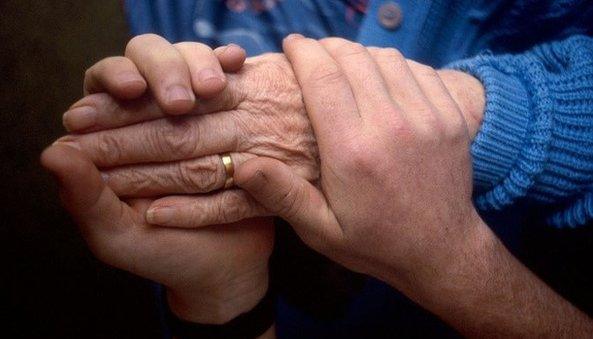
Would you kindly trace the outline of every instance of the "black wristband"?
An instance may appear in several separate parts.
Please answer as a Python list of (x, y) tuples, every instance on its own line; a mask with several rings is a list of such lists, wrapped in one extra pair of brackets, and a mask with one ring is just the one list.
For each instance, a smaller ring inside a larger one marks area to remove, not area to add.
[(218, 325), (193, 323), (179, 318), (171, 311), (166, 302), (165, 313), (166, 320), (174, 337), (178, 339), (251, 339), (259, 337), (267, 331), (274, 323), (275, 319), (274, 315), (275, 311), (275, 296), (270, 287), (263, 299), (251, 310), (245, 313), (239, 315), (225, 324)]

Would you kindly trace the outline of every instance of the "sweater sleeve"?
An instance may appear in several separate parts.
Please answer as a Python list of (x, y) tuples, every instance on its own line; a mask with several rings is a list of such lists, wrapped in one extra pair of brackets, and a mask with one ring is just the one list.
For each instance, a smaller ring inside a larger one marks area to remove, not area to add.
[(486, 91), (486, 107), (482, 126), (471, 147), (473, 162), (476, 206), (481, 210), (500, 209), (522, 199), (546, 206), (547, 221), (556, 227), (575, 227), (593, 219), (593, 38), (584, 36), (573, 36), (565, 40), (541, 44), (524, 53), (515, 55), (481, 55), (454, 63), (448, 67), (470, 73), (482, 81)]

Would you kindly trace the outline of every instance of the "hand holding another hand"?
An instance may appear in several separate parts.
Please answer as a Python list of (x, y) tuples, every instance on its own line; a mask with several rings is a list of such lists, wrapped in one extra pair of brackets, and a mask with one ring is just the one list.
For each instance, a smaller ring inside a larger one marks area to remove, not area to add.
[[(87, 158), (102, 170), (107, 186), (101, 189), (124, 198), (134, 206), (135, 201), (142, 201), (142, 208), (133, 208), (126, 213), (135, 217), (123, 221), (124, 229), (135, 224), (152, 231), (147, 222), (164, 226), (191, 227), (233, 222), (249, 217), (267, 215), (278, 212), (275, 205), (267, 208), (240, 189), (217, 191), (224, 183), (226, 175), (218, 154), (230, 152), (239, 172), (242, 164), (252, 159), (267, 158), (280, 161), (301, 179), (316, 182), (324, 166), (319, 167), (317, 147), (303, 101), (300, 86), (289, 62), (283, 55), (271, 54), (249, 59), (239, 73), (225, 75), (219, 94), (204, 92), (199, 75), (204, 67), (213, 68), (213, 53), (198, 44), (171, 45), (149, 35), (144, 42), (138, 37), (128, 49), (128, 58), (106, 59), (95, 66), (86, 74), (85, 87), (88, 94), (108, 90), (113, 96), (102, 93), (89, 95), (74, 105), (64, 116), (65, 126), (78, 133), (59, 139), (58, 145), (67, 145), (79, 149), (82, 153), (56, 145), (45, 158), (46, 166), (59, 175), (72, 170), (57, 163), (56, 147), (62, 152), (61, 157), (79, 158), (92, 173)], [(106, 240), (98, 236), (89, 239), (91, 246), (95, 245), (100, 258), (117, 266), (169, 285), (162, 277), (174, 273), (167, 270), (162, 276), (154, 276), (135, 266), (129, 267), (117, 261), (128, 256), (125, 251), (115, 251)], [(244, 234), (243, 242), (259, 244), (263, 252), (253, 248), (255, 256), (247, 255), (244, 262), (267, 263), (270, 247), (269, 227), (252, 225), (259, 230), (250, 234), (237, 227), (237, 236)], [(431, 91), (447, 91), (444, 87), (429, 85), (439, 79), (430, 68), (403, 60), (409, 68), (400, 68), (428, 87), (421, 87), (439, 100)], [(167, 89), (176, 82), (198, 94), (198, 101), (167, 101)], [(375, 63), (386, 68), (403, 59), (394, 51), (370, 48), (370, 56)], [(92, 229), (104, 236), (106, 219), (98, 220), (90, 213), (83, 213), (66, 200), (72, 214), (81, 216), (80, 225), (95, 224)], [(192, 288), (201, 285), (192, 283), (197, 276), (203, 285), (203, 266), (197, 264), (196, 271), (184, 278), (189, 283), (178, 291), (192, 291), (192, 295), (203, 295)], [(334, 111), (342, 97), (331, 91), (326, 93), (321, 103)], [(388, 106), (398, 93), (391, 92), (377, 98), (375, 104)], [(170, 257), (169, 267), (182, 258), (192, 242), (188, 239), (187, 246), (177, 246), (179, 258)], [(210, 232), (217, 233), (212, 227), (204, 230), (189, 231), (197, 240)], [(321, 72), (323, 63), (309, 59), (310, 66)], [(367, 64), (352, 64), (351, 70), (367, 71)], [(223, 65), (224, 48), (214, 54)], [(230, 253), (249, 248), (236, 243)], [(120, 74), (143, 81), (121, 81)], [(241, 62), (240, 52), (234, 51), (230, 57)], [(112, 258), (102, 256), (103, 249), (107, 253), (120, 253)], [(357, 98), (362, 105), (369, 105), (372, 101)], [(412, 91), (399, 93), (418, 99)], [(160, 118), (188, 113), (182, 117), (162, 119)], [(156, 249), (148, 245), (138, 253)], [(177, 229), (163, 230), (157, 232), (183, 232)], [(414, 114), (423, 114), (425, 107), (420, 107)], [(212, 192), (206, 196), (186, 194)], [(142, 240), (142, 244), (157, 244), (153, 241)], [(360, 144), (360, 152), (365, 152), (365, 143)], [(149, 271), (161, 266), (148, 265)], [(196, 253), (211, 253), (206, 248)], [(145, 94), (147, 86), (154, 95)], [(232, 257), (214, 262), (225, 263)], [(85, 180), (96, 180), (93, 174)], [(327, 85), (334, 84), (329, 76)], [(230, 269), (227, 277), (235, 275)], [(150, 206), (153, 213), (145, 213)], [(354, 108), (357, 102), (348, 102)], [(152, 200), (163, 195), (171, 196)]]
[(320, 42), (293, 35), (285, 40), (284, 49), (302, 89), (305, 105), (318, 142), (321, 161), (320, 190), (278, 160), (255, 157), (237, 168), (235, 178), (238, 185), (246, 190), (269, 210), (290, 222), (305, 242), (322, 253), (354, 270), (380, 277), (404, 289), (416, 289), (420, 280), (434, 281), (433, 274), (443, 274), (451, 260), (461, 255), (469, 243), (482, 236), (481, 222), (471, 202), (472, 184), (468, 128), (459, 108), (434, 70), (405, 59), (394, 49), (369, 49), (341, 39), (325, 39)]
[(284, 40), (284, 51), (291, 63), (302, 90), (305, 106), (319, 145), (320, 163), (320, 184), (316, 186), (303, 179), (282, 162), (262, 157), (251, 159), (236, 169), (235, 178), (237, 185), (246, 190), (270, 211), (286, 219), (305, 242), (314, 249), (353, 270), (369, 274), (385, 281), (468, 336), (489, 337), (569, 336), (583, 337), (592, 332), (590, 319), (553, 291), (514, 258), (480, 218), (472, 203), (472, 181), (468, 125), (459, 107), (437, 71), (404, 59), (396, 50), (368, 48), (340, 39), (310, 40), (297, 35)]
[[(268, 260), (272, 251), (274, 235), (271, 219), (247, 219), (238, 224), (218, 225), (197, 230), (155, 227), (146, 221), (146, 211), (155, 198), (126, 198), (105, 183), (97, 167), (100, 154), (91, 154), (92, 149), (57, 141), (41, 155), (42, 164), (58, 179), (63, 204), (77, 223), (92, 252), (103, 262), (162, 284), (166, 287), (171, 309), (185, 319), (203, 323), (223, 323), (253, 308), (268, 290)], [(107, 58), (88, 70), (85, 82), (85, 93), (109, 91), (115, 98), (105, 94), (92, 94), (88, 98), (114, 105), (130, 103), (140, 105), (152, 101), (145, 92), (148, 86), (158, 102), (158, 114), (182, 114), (196, 103), (184, 100), (169, 100), (166, 94), (167, 88), (181, 85), (186, 91), (197, 92), (199, 99), (225, 89), (227, 80), (215, 81), (219, 86), (213, 89), (210, 79), (205, 83), (197, 77), (190, 79), (186, 63), (181, 55), (195, 58), (191, 74), (202, 75), (204, 69), (218, 69), (222, 78), (221, 64), (226, 71), (232, 71), (242, 66), (245, 54), (240, 48), (230, 45), (214, 51), (203, 45), (197, 44), (177, 46), (179, 50), (166, 50), (171, 45), (156, 36), (150, 35), (133, 40), (127, 52), (133, 55), (142, 55), (143, 64), (137, 67), (129, 58)], [(75, 105), (72, 111), (65, 115), (65, 123), (67, 127), (88, 132), (106, 127), (98, 107)], [(147, 116), (130, 116), (116, 115), (116, 119), (145, 119)], [(165, 72), (154, 63), (163, 63), (169, 71)], [(146, 48), (142, 52), (134, 51), (134, 45)], [(155, 80), (153, 72), (158, 72), (159, 78)], [(145, 76), (138, 73), (139, 68)]]
[[(62, 138), (42, 156), (43, 164), (58, 177), (66, 207), (78, 222), (90, 246), (101, 260), (169, 286), (169, 299), (182, 316), (198, 322), (224, 322), (255, 305), (267, 288), (267, 262), (274, 239), (270, 219), (245, 221), (240, 224), (186, 229), (241, 220), (248, 217), (278, 215), (288, 220), (308, 245), (349, 268), (381, 278), (468, 335), (526, 336), (533, 329), (546, 336), (552, 333), (587, 333), (588, 318), (562, 299), (515, 260), (478, 216), (471, 202), (472, 185), (469, 143), (480, 127), (484, 106), (484, 89), (474, 77), (456, 71), (437, 71), (404, 58), (394, 49), (367, 48), (341, 39), (310, 40), (296, 35), (284, 40), (285, 56), (271, 54), (249, 59), (241, 70), (205, 87), (199, 75), (219, 62), (226, 71), (238, 70), (245, 57), (232, 51), (234, 60), (225, 66), (225, 49), (214, 51), (193, 44), (171, 45), (149, 36), (148, 44), (135, 42), (138, 50), (127, 58), (100, 64), (87, 73), (86, 92), (108, 91), (114, 96), (93, 93), (74, 105), (64, 117), (66, 126), (78, 133)], [(230, 152), (236, 167), (234, 179), (240, 188), (221, 190), (227, 177), (219, 154)], [(168, 95), (173, 82), (199, 95), (196, 103), (194, 96)], [(151, 53), (151, 43), (160, 45), (159, 53)]]
[[(185, 194), (214, 192), (223, 187), (226, 176), (219, 154), (230, 152), (236, 167), (252, 157), (263, 156), (277, 159), (287, 164), (302, 177), (314, 183), (319, 177), (318, 150), (303, 103), (301, 92), (289, 62), (281, 54), (269, 54), (249, 59), (239, 73), (228, 75), (228, 86), (218, 95), (200, 99), (187, 116), (174, 119), (158, 119), (168, 116), (168, 112), (148, 95), (132, 101), (122, 101), (105, 94), (95, 94), (80, 100), (65, 116), (66, 125), (72, 130), (87, 133), (67, 136), (59, 141), (80, 148), (100, 167), (110, 187), (120, 196), (141, 197), (172, 195), (156, 201), (151, 206), (151, 222), (162, 226), (196, 227), (209, 224), (234, 222), (249, 217), (270, 215), (268, 211), (240, 190), (230, 190), (207, 195), (189, 196)], [(464, 115), (474, 134), (479, 126), (483, 104), (483, 90), (479, 82), (467, 74), (451, 71), (438, 71), (454, 99), (463, 99)], [(81, 108), (95, 111), (95, 125), (89, 130), (73, 122)], [(97, 67), (98, 71), (92, 72), (99, 83), (117, 83), (116, 71), (107, 71), (107, 67)], [(149, 55), (141, 61), (154, 66), (143, 69), (157, 69), (163, 60), (145, 51), (135, 53)], [(185, 79), (176, 82), (197, 82), (189, 75), (172, 70), (161, 74)], [(128, 62), (119, 67), (119, 72), (143, 76)], [(147, 79), (152, 88), (168, 82), (148, 74)], [(427, 67), (410, 61), (410, 69), (414, 74), (423, 72)], [(377, 63), (391, 62), (388, 57), (382, 59), (376, 48), (372, 54)], [(156, 50), (148, 43), (137, 43), (138, 49)], [(430, 77), (418, 76), (419, 83), (429, 81)], [(190, 64), (199, 57), (195, 56), (184, 61)], [(179, 46), (168, 45), (161, 48), (179, 49)], [(190, 42), (181, 48), (195, 49)], [(364, 71), (361, 65), (354, 65), (358, 71)]]

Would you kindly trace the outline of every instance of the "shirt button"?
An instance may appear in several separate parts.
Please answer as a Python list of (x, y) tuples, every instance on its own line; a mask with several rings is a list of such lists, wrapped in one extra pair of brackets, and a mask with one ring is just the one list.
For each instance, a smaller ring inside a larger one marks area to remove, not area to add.
[(379, 9), (378, 14), (378, 18), (379, 22), (383, 28), (390, 30), (395, 30), (400, 26), (403, 19), (403, 14), (401, 9), (399, 5), (394, 2), (390, 1), (383, 4)]

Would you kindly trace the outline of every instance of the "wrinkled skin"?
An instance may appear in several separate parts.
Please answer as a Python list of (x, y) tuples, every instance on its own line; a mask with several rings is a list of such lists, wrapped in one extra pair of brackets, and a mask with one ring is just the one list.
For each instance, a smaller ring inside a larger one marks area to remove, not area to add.
[(96, 257), (106, 263), (165, 285), (173, 297), (182, 298), (185, 303), (214, 304), (221, 295), (229, 298), (228, 293), (240, 299), (251, 293), (261, 293), (254, 298), (260, 298), (266, 290), (268, 271), (267, 263), (273, 247), (273, 225), (268, 220), (258, 219), (243, 221), (240, 228), (233, 225), (216, 226), (194, 230), (156, 227), (147, 223), (144, 217), (146, 209), (151, 203), (151, 199), (137, 199), (122, 201), (104, 184), (97, 169), (85, 155), (73, 148), (62, 145), (54, 145), (42, 154), (42, 164), (55, 175), (60, 185), (61, 198), (66, 208), (80, 227), (83, 236)]
[[(125, 139), (128, 131), (112, 130), (113, 134), (81, 134), (64, 137), (46, 150), (42, 156), (42, 163), (58, 180), (64, 205), (80, 227), (83, 236), (96, 257), (106, 263), (165, 285), (172, 308), (186, 319), (207, 323), (219, 323), (228, 321), (240, 313), (251, 309), (261, 298), (268, 288), (268, 260), (273, 248), (274, 236), (272, 220), (268, 218), (258, 218), (245, 220), (240, 223), (220, 225), (199, 229), (160, 228), (148, 223), (145, 217), (147, 209), (154, 199), (123, 198), (106, 185), (97, 166), (114, 166), (110, 161), (118, 162), (124, 154), (120, 150), (128, 145)], [(125, 106), (131, 116), (117, 110), (116, 119), (146, 118), (140, 114), (162, 113), (148, 95), (135, 101), (116, 101), (106, 94), (91, 94), (76, 104), (73, 108), (89, 106), (99, 109), (117, 109)], [(183, 139), (179, 140), (176, 131), (185, 131), (191, 117), (159, 121), (171, 127), (169, 142), (171, 147), (180, 146), (173, 153), (187, 149)], [(98, 136), (90, 148), (74, 141), (93, 136)], [(104, 117), (97, 116), (97, 123), (82, 132), (88, 133), (100, 129)], [(135, 80), (133, 90), (137, 92), (142, 83)], [(157, 129), (155, 135), (158, 142), (163, 134)], [(118, 91), (129, 94), (129, 89), (119, 87)], [(75, 126), (76, 120), (70, 120), (67, 127)], [(229, 106), (239, 103), (228, 101)]]
[[(264, 156), (277, 159), (291, 166), (293, 171), (311, 182), (319, 178), (318, 150), (302, 100), (302, 96), (290, 64), (282, 54), (268, 54), (248, 59), (243, 69), (237, 74), (229, 76), (229, 87), (220, 95), (212, 99), (200, 101), (189, 117), (158, 119), (167, 115), (147, 96), (132, 103), (120, 102), (105, 94), (86, 97), (72, 107), (91, 105), (100, 112), (100, 118), (95, 130), (126, 126), (119, 129), (102, 131), (83, 135), (72, 135), (61, 138), (62, 142), (78, 145), (103, 171), (109, 185), (119, 196), (142, 197), (209, 192), (222, 188), (226, 175), (218, 154), (230, 152), (236, 166), (255, 156)], [(149, 219), (153, 223), (166, 226), (195, 227), (216, 223), (234, 222), (249, 217), (269, 215), (264, 208), (240, 191), (232, 190), (211, 196), (170, 196), (156, 201), (150, 210), (173, 209), (172, 216)], [(470, 129), (470, 135), (475, 135), (481, 121), (483, 101), (468, 98), (483, 98), (483, 89), (476, 79), (463, 73), (451, 71), (441, 71), (442, 78), (461, 108)], [(411, 70), (420, 73), (425, 66), (416, 65)]]
[[(150, 171), (133, 171), (127, 166), (124, 171), (112, 167), (145, 162), (173, 162), (193, 159), (208, 155), (231, 151), (236, 165), (253, 156), (267, 156), (283, 161), (308, 180), (315, 180), (318, 176), (317, 158), (318, 154), (314, 137), (302, 103), (301, 93), (290, 66), (282, 54), (268, 54), (250, 59), (238, 74), (228, 76), (230, 85), (220, 97), (200, 102), (191, 116), (154, 120), (120, 128), (85, 134), (76, 134), (63, 137), (58, 141), (79, 148), (109, 175), (109, 182), (118, 194), (128, 196), (149, 196), (160, 193), (153, 190), (166, 184), (157, 180), (169, 180), (170, 176), (154, 177)], [(163, 117), (164, 114), (150, 98), (146, 97), (131, 103), (120, 102), (105, 94), (95, 94), (83, 99), (74, 106), (92, 106), (102, 112), (104, 124), (95, 129), (113, 128), (142, 120)], [(205, 169), (211, 172), (210, 181), (202, 179), (200, 183), (191, 183), (192, 169), (188, 168), (184, 176), (189, 178), (179, 193), (197, 193), (210, 191), (220, 185), (223, 174), (216, 158), (193, 165), (195, 170)], [(203, 114), (219, 111), (214, 115)], [(143, 187), (136, 187), (141, 181)]]

